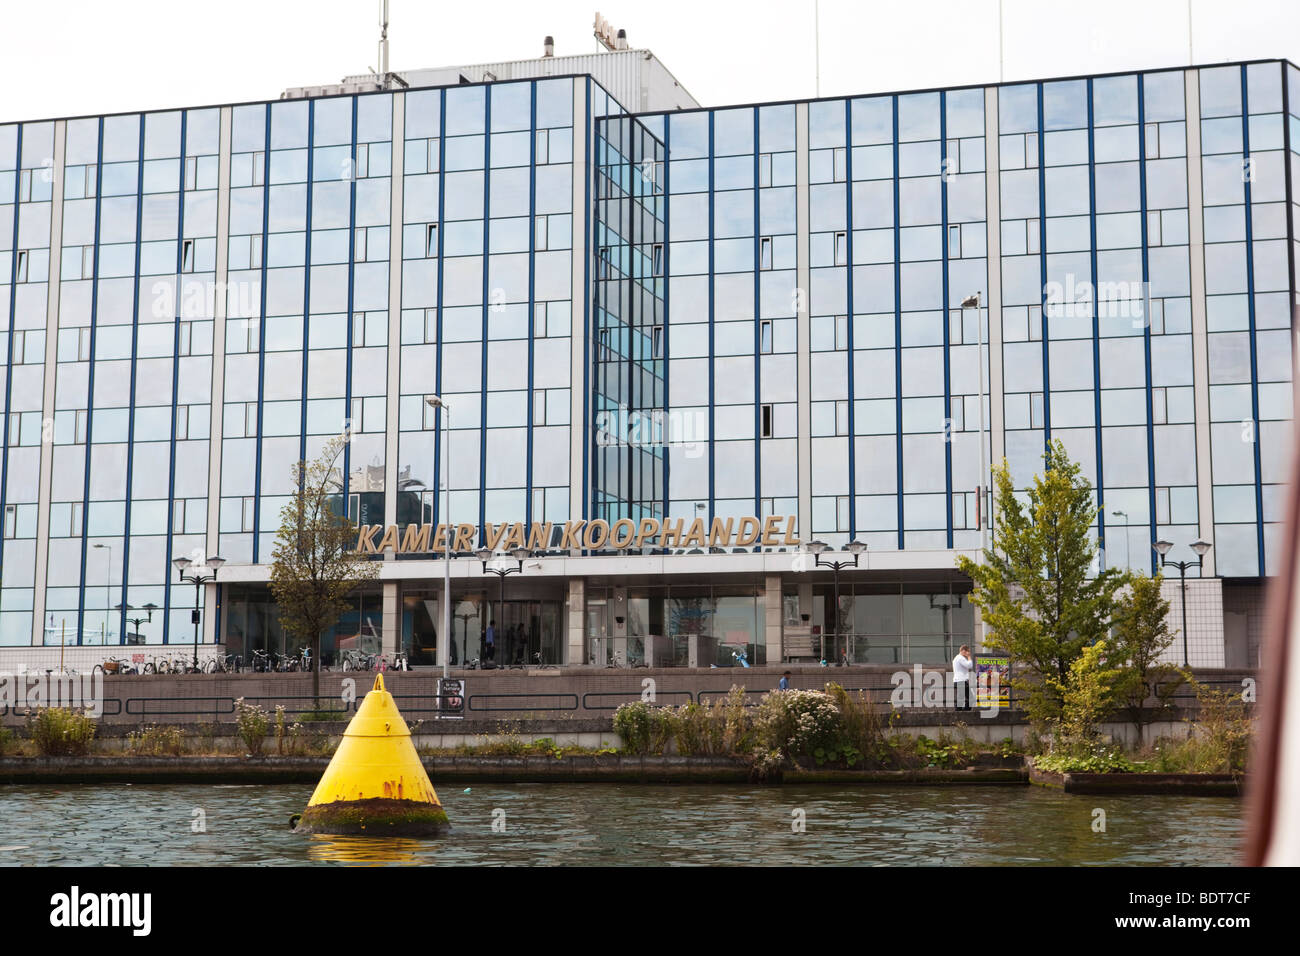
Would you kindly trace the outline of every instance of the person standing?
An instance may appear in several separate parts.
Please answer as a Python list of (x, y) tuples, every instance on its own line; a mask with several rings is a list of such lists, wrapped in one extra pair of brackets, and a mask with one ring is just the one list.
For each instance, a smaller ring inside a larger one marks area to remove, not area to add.
[(952, 663), (956, 706), (958, 710), (969, 711), (971, 707), (969, 690), (970, 686), (970, 676), (974, 666), (970, 651), (969, 645), (963, 644)]
[(495, 654), (495, 646), (496, 634), (495, 621), (491, 620), (485, 633), (485, 637), (484, 660), (489, 661), (494, 660)]

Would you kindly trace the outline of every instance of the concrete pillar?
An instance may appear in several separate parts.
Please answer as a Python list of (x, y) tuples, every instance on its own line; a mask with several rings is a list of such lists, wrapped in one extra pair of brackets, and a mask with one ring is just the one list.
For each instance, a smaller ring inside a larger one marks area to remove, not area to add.
[[(1192, 120), (1186, 124), (1187, 134), (1188, 211), (1194, 405), (1196, 428), (1198, 507), (1198, 536), (1207, 541), (1214, 541), (1213, 500), (1213, 478), (1211, 468), (1211, 412), (1210, 408), (1203, 202), (1199, 92), (1199, 70), (1188, 70), (1185, 74), (1185, 115)], [(1215, 553), (1212, 549), (1202, 559), (1201, 575), (1206, 578), (1215, 576)]]
[[(227, 295), (223, 292), (214, 296), (211, 306), (213, 310), (212, 399), (210, 405), (210, 468), (206, 533), (206, 547), (209, 554), (219, 554), (220, 488), (224, 394), (225, 329), (228, 302)], [(232, 151), (233, 119), (232, 109), (222, 108), (219, 139), (217, 232), (214, 281), (216, 289), (224, 290), (228, 287), (230, 196), (230, 167)]]
[(813, 538), (811, 440), (811, 330), (808, 298), (811, 282), (809, 218), (810, 214), (810, 177), (808, 161), (809, 139), (808, 103), (800, 103), (795, 106), (796, 130), (796, 226), (798, 231), (796, 250), (798, 302), (795, 315), (797, 330), (797, 389), (798, 527), (801, 539), (807, 541)]
[(586, 630), (585, 617), (585, 580), (577, 577), (568, 579), (567, 627), (567, 654), (564, 662), (571, 665), (586, 663), (587, 658), (585, 634)]
[(397, 581), (383, 581), (382, 586), (383, 601), (382, 616), (382, 653), (391, 657), (397, 651), (399, 644), (401, 621), (399, 588), (401, 583)]
[[(581, 370), (587, 367), (586, 345), (590, 333), (584, 310), (584, 303), (591, 302), (592, 279), (588, 275), (587, 257), (578, 253), (576, 244), (571, 259), (572, 310), (570, 324), (570, 368), (574, 377), (570, 391), (571, 401), (569, 435), (569, 516), (586, 517), (587, 494), (583, 464), (585, 459), (587, 430), (586, 387)], [(587, 192), (590, 172), (587, 161), (587, 123), (580, 120), (587, 115), (590, 80), (580, 78), (573, 81), (572, 178), (571, 208), (574, 212), (574, 235), (578, 236), (584, 227), (579, 210), (589, 223), (592, 218)], [(586, 658), (569, 656), (569, 663), (576, 663)], [(522, 370), (525, 383), (527, 379), (526, 371)], [(542, 516), (534, 515), (534, 520), (541, 520)]]
[(765, 578), (765, 585), (762, 604), (764, 637), (766, 646), (766, 659), (769, 664), (780, 663), (784, 656), (783, 637), (784, 621), (782, 579), (779, 574), (767, 574)]
[[(1005, 446), (1003, 392), (1003, 344), (1001, 279), (1000, 156), (998, 105), (998, 87), (988, 87), (985, 92), (986, 237), (989, 287), (984, 301), (988, 332), (984, 339), (987, 350), (987, 420), (989, 432), (990, 465), (999, 465), (1006, 454)], [(998, 503), (993, 499), (983, 520), (992, 529)], [(986, 475), (981, 479), (984, 486), (991, 487), (991, 477)]]
[[(220, 515), (223, 431), (226, 325), (228, 307), (229, 243), (231, 161), (233, 136), (233, 109), (224, 106), (220, 112), (218, 171), (216, 252), (214, 287), (218, 291), (207, 305), (212, 311), (213, 326), (212, 381), (209, 430), (209, 472), (205, 542), (206, 554), (220, 555)], [(209, 586), (204, 605), (203, 625), (203, 641), (207, 644), (215, 643), (217, 622), (215, 589)], [(182, 277), (178, 276), (177, 303), (183, 302)]]
[[(47, 292), (46, 345), (43, 385), (42, 421), (45, 428), (50, 428), (54, 420), (57, 377), (57, 334), (60, 303), (63, 200), (62, 189), (66, 139), (66, 121), (55, 122), (51, 173), (56, 187), (52, 191)], [(54, 448), (53, 441), (43, 439), (41, 444), (34, 576), (32, 645), (38, 646), (44, 644), (46, 582), (47, 577)], [(83, 508), (83, 528), (86, 516)]]
[(808, 623), (813, 625), (813, 583), (811, 579), (805, 579), (799, 583), (798, 597), (799, 609), (801, 615), (808, 615)]
[[(400, 381), (401, 333), (401, 269), (390, 268), (389, 284), (386, 419), (386, 444), (388, 449), (397, 449), (399, 442)], [(393, 161), (391, 169), (390, 204), (390, 244), (389, 257), (391, 263), (402, 263), (403, 230), (399, 225), (402, 221), (404, 186), (404, 163)], [(385, 458), (385, 501), (384, 524), (389, 525), (397, 524), (397, 504), (399, 491), (398, 468), (398, 456), (390, 453)], [(392, 94), (393, 109), (392, 126), (395, 142), (404, 134), (404, 93), (398, 92)], [(397, 555), (390, 552), (385, 555), (385, 560), (394, 561)]]

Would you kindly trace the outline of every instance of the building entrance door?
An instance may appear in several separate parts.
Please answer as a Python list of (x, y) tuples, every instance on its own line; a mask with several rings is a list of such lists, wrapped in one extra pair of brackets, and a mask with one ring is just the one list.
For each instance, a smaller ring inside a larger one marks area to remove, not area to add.
[(557, 602), (535, 600), (507, 601), (503, 604), (498, 604), (495, 610), (497, 625), (497, 665), (535, 666), (542, 664), (563, 664), (560, 642), (561, 605)]

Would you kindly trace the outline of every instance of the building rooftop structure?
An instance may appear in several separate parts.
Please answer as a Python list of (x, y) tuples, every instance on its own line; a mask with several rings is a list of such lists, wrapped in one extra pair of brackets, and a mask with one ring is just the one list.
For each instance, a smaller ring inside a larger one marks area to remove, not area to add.
[(295, 99), (338, 94), (539, 78), (568, 75), (590, 75), (627, 109), (636, 112), (662, 112), (701, 107), (699, 103), (650, 50), (628, 48), (589, 54), (558, 56), (552, 55), (553, 44), (548, 36), (544, 55), (536, 58), (378, 73), (373, 72), (344, 77), (340, 83), (289, 88), (280, 99)]

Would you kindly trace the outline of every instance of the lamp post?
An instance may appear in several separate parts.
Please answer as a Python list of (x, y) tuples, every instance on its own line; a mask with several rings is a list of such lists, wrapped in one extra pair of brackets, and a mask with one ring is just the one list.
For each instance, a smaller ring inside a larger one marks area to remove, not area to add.
[(108, 549), (108, 563), (106, 571), (106, 600), (103, 629), (101, 644), (107, 645), (108, 605), (108, 601), (111, 600), (111, 573), (113, 565), (113, 560), (112, 553), (113, 549), (111, 544), (97, 543), (92, 546), (97, 549)]
[(1124, 541), (1125, 539), (1125, 569), (1129, 570), (1131, 566), (1130, 557), (1129, 528), (1129, 516), (1124, 510), (1113, 510), (1112, 515), (1124, 518), (1123, 526), (1125, 530)]
[(1162, 569), (1167, 564), (1178, 568), (1180, 572), (1182, 615), (1182, 629), (1184, 656), (1184, 667), (1189, 665), (1187, 628), (1186, 589), (1186, 572), (1189, 567), (1202, 567), (1204, 555), (1213, 547), (1211, 543), (1198, 539), (1192, 543), (1190, 547), (1197, 555), (1197, 559), (1193, 561), (1167, 561), (1167, 554), (1174, 545), (1170, 542), (1162, 539), (1153, 544), (1153, 548), (1158, 552)]
[(140, 624), (146, 622), (151, 623), (152, 617), (152, 611), (159, 606), (151, 602), (138, 609), (128, 604), (119, 604), (114, 607), (117, 610), (125, 611), (143, 609), (147, 611), (147, 618), (131, 617), (126, 617), (125, 620), (134, 625), (136, 636), (140, 636), (139, 631)]
[[(476, 553), (482, 564), (483, 573), (492, 573), (498, 576), (500, 587), (499, 607), (503, 612), (504, 606), (504, 578), (510, 574), (522, 572), (524, 560), (531, 556), (532, 552), (528, 548), (520, 547), (510, 550), (509, 555), (516, 560), (516, 566), (488, 567), (488, 561), (492, 559), (495, 552), (487, 548), (480, 549)], [(489, 627), (495, 618), (489, 606)], [(498, 636), (494, 633), (494, 639)]]
[[(849, 543), (845, 549), (851, 555), (851, 560), (823, 560), (822, 555), (833, 550), (827, 543), (815, 539), (807, 544), (807, 550), (815, 556), (815, 566), (832, 568), (833, 574), (833, 612), (835, 631), (835, 645), (839, 644), (839, 574), (842, 569), (849, 567), (858, 567), (861, 554), (867, 550), (867, 544), (856, 540)], [(844, 664), (846, 648), (840, 652), (840, 659), (835, 666)], [(825, 659), (825, 639), (823, 635), (822, 648), (822, 658)]]
[[(444, 540), (444, 564), (443, 625), (438, 650), (444, 680), (449, 677), (449, 648), (451, 639), (450, 576), (450, 566), (453, 529), (450, 520), (450, 491), (448, 454), (443, 454), (441, 458), (444, 476), (443, 487), (444, 491), (443, 524), (446, 529)], [(426, 404), (436, 411), (440, 410), (447, 419), (444, 425), (441, 416), (436, 416), (435, 443), (440, 445), (445, 432), (449, 432), (450, 406), (437, 395), (426, 396)], [(434, 487), (436, 496), (439, 476), (435, 475)], [(446, 451), (450, 452), (448, 439)]]
[(220, 567), (225, 563), (225, 559), (215, 556), (205, 558), (202, 567), (211, 568), (211, 574), (203, 574), (196, 571), (187, 576), (185, 572), (192, 565), (192, 561), (185, 557), (175, 557), (172, 562), (178, 571), (181, 582), (191, 581), (195, 584), (196, 592), (195, 606), (192, 612), (192, 621), (194, 625), (194, 641), (192, 665), (195, 672), (199, 670), (197, 651), (199, 640), (199, 625), (201, 617), (200, 606), (201, 589), (204, 584), (215, 581)]

